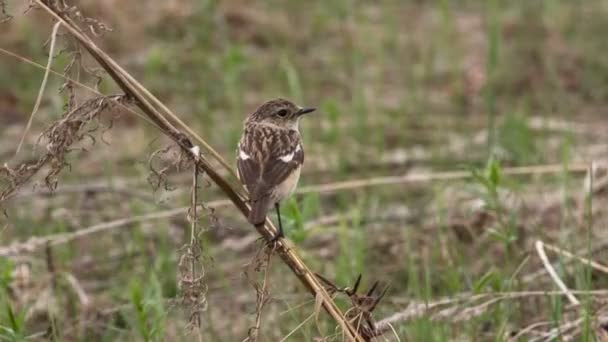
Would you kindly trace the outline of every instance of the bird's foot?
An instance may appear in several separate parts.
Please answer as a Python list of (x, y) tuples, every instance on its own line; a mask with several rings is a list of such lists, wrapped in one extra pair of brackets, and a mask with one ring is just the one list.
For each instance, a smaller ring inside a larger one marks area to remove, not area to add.
[(273, 238), (269, 240), (269, 244), (276, 244), (276, 242), (280, 239), (285, 237), (282, 230), (279, 230), (279, 231)]

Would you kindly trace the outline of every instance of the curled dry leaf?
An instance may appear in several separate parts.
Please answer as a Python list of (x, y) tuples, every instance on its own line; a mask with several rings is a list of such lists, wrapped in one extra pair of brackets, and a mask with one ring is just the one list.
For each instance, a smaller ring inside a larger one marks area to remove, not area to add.
[[(0, 208), (14, 194), (17, 189), (31, 179), (43, 166), (48, 165), (50, 169), (45, 176), (45, 184), (51, 190), (56, 188), (58, 174), (69, 165), (66, 161), (67, 154), (75, 149), (73, 145), (88, 137), (94, 144), (95, 140), (91, 134), (101, 126), (99, 119), (100, 115), (118, 105), (126, 106), (131, 103), (130, 97), (123, 95), (111, 95), (98, 97), (88, 100), (74, 110), (66, 112), (61, 119), (55, 122), (42, 133), (38, 141), (44, 141), (46, 152), (37, 159), (26, 161), (14, 167), (4, 164), (0, 169)], [(92, 129), (90, 124), (94, 125)]]

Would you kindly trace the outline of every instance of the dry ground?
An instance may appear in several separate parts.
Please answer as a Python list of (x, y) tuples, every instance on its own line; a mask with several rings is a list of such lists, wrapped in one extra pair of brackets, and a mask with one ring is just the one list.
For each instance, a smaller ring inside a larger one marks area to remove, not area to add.
[[(281, 96), (319, 108), (317, 117), (302, 123), (307, 155), (300, 191), (284, 208), (288, 237), (297, 245), (310, 267), (341, 286), (351, 286), (360, 273), (364, 289), (376, 280), (391, 287), (374, 314), (375, 321), (391, 322), (393, 328), (377, 341), (596, 340), (606, 339), (607, 301), (608, 191), (607, 155), (608, 47), (605, 42), (607, 6), (601, 2), (532, 1), (317, 1), (305, 2), (189, 1), (184, 0), (135, 2), (83, 0), (77, 3), (85, 16), (97, 19), (113, 31), (93, 22), (99, 44), (223, 155), (231, 161), (244, 116), (266, 99)], [(187, 209), (192, 178), (188, 170), (171, 167), (173, 152), (154, 153), (171, 145), (148, 121), (116, 107), (80, 129), (86, 135), (65, 157), (70, 166), (44, 180), (53, 167), (47, 165), (2, 206), (7, 216), (0, 219), (0, 339), (5, 340), (192, 340), (196, 334), (187, 329), (193, 305), (185, 303), (180, 261), (190, 237)], [(202, 181), (198, 197), (208, 206), (200, 220), (203, 281), (197, 302), (202, 313), (200, 336), (205, 341), (243, 341), (256, 319), (256, 289), (265, 275), (255, 270), (260, 257), (258, 236), (212, 184)], [(44, 70), (2, 52), (0, 56), (0, 159), (10, 170), (45, 153), (48, 141), (37, 137), (62, 115), (66, 104), (78, 105), (95, 96), (83, 88), (58, 92), (65, 80), (52, 74), (22, 151), (14, 154), (36, 100)], [(271, 259), (267, 281), (270, 300), (263, 310), (259, 341), (310, 341), (315, 339), (342, 340), (325, 314), (314, 320), (315, 302), (276, 257)], [(2, 1), (13, 18), (0, 24), (0, 48), (45, 66), (53, 22), (39, 9), (26, 10), (28, 1)], [(68, 74), (95, 88), (97, 73), (103, 81), (96, 88), (105, 95), (120, 92), (84, 52), (82, 63)], [(59, 36), (52, 68), (62, 73), (77, 51), (73, 40), (63, 34)], [(0, 172), (0, 193), (12, 187), (10, 172)], [(58, 187), (51, 193), (45, 180)]]

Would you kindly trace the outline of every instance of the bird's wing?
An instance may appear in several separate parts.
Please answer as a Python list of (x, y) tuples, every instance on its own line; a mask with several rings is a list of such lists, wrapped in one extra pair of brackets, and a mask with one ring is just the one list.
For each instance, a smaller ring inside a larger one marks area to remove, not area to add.
[(304, 154), (298, 132), (291, 131), (280, 135), (273, 135), (268, 145), (270, 153), (268, 157), (262, 166), (261, 179), (254, 193), (254, 197), (263, 196), (268, 195), (271, 190), (282, 183), (297, 169), (301, 166), (304, 160)]
[(294, 131), (277, 134), (276, 130), (264, 127), (253, 130), (246, 130), (239, 145), (237, 163), (238, 172), (242, 182), (247, 188), (250, 193), (250, 199), (254, 201), (269, 195), (273, 188), (281, 183), (294, 171), (301, 166), (304, 160), (304, 154), (298, 133)]
[(247, 188), (250, 194), (250, 202), (252, 210), (249, 216), (249, 221), (254, 224), (262, 223), (269, 205), (271, 205), (271, 196), (273, 189), (284, 181), (294, 171), (302, 165), (304, 158), (304, 154), (298, 133), (294, 131), (285, 132), (277, 135), (277, 131), (269, 128), (259, 128), (254, 130), (245, 130), (238, 149), (237, 168), (241, 181)]
[(254, 155), (244, 144), (240, 143), (237, 152), (237, 172), (240, 179), (242, 183), (247, 189), (251, 193), (255, 189), (260, 178), (261, 164), (258, 160), (254, 159)]
[(290, 131), (289, 134), (283, 135), (278, 138), (273, 139), (274, 141), (270, 145), (271, 152), (269, 158), (264, 164), (261, 177), (263, 181), (273, 187), (282, 183), (286, 180), (289, 175), (301, 166), (304, 160), (304, 154), (298, 132)]

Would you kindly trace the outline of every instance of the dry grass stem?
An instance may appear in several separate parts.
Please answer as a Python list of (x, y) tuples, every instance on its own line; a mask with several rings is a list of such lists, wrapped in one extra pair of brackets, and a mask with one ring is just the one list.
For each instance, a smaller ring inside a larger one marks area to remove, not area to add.
[[(258, 250), (254, 258), (246, 267), (245, 275), (251, 285), (255, 289), (256, 295), (256, 313), (254, 326), (248, 329), (248, 336), (242, 342), (254, 342), (258, 341), (261, 327), (262, 313), (265, 306), (270, 300), (268, 288), (268, 280), (271, 258), (273, 251), (271, 246), (264, 244)], [(261, 285), (255, 278), (255, 274), (251, 272), (255, 273), (259, 273), (263, 272), (263, 277)]]
[(576, 297), (572, 293), (563, 282), (549, 261), (547, 256), (544, 250), (544, 243), (540, 240), (535, 241), (535, 247), (540, 258), (545, 268), (553, 280), (556, 284), (564, 293), (570, 302), (574, 305), (578, 306), (580, 303)]
[(316, 316), (314, 312), (313, 313), (308, 316), (308, 317), (298, 324), (295, 328), (282, 338), (279, 342), (284, 342), (296, 332), (300, 329), (307, 323)]
[(580, 261), (585, 264), (601, 272), (608, 274), (608, 266), (606, 266), (590, 259), (576, 255), (570, 252), (565, 250), (549, 244), (543, 243), (543, 247), (558, 254), (569, 259), (572, 259)]
[(82, 307), (86, 308), (90, 305), (91, 301), (79, 281), (75, 278), (73, 274), (69, 273), (63, 273), (64, 277), (66, 280), (70, 285), (74, 291), (77, 296)]
[[(136, 104), (155, 124), (158, 128), (180, 146), (185, 154), (190, 155), (190, 149), (194, 146), (187, 135), (178, 130), (171, 122), (176, 122), (193, 136), (197, 137), (163, 104), (159, 101), (103, 51), (94, 44), (78, 26), (60, 2), (44, 2), (40, 0), (35, 0), (36, 4), (62, 23), (66, 28), (107, 72), (124, 92), (134, 99)], [(285, 240), (279, 240), (277, 252), (298, 278), (314, 296), (321, 296), (324, 307), (340, 327), (348, 340), (362, 341), (362, 339), (352, 327), (316, 278), (296, 253), (293, 246)], [(242, 194), (242, 186), (238, 191), (234, 189), (230, 182), (217, 172), (205, 158), (195, 160), (196, 165), (201, 171), (208, 175), (211, 180), (222, 189), (243, 215), (247, 215), (250, 210)], [(267, 239), (275, 235), (276, 229), (268, 220), (266, 225), (255, 226), (257, 230)], [(198, 143), (202, 145), (234, 176), (234, 172), (229, 166), (207, 143), (199, 139)], [(0, 202), (5, 198), (0, 197)], [(164, 111), (163, 114), (158, 108)]]
[(12, 19), (12, 16), (6, 12), (6, 1), (4, 0), (0, 0), (0, 14), (2, 15), (0, 18), (0, 23), (3, 23), (8, 21)]
[(57, 33), (61, 23), (57, 22), (53, 27), (51, 35), (51, 39), (49, 51), (49, 55), (46, 67), (41, 85), (33, 108), (15, 153), (17, 155), (20, 151), (27, 135), (30, 129), (35, 115), (40, 105), (46, 86), (50, 70), (54, 56), (55, 45)]
[(46, 245), (55, 246), (68, 243), (81, 238), (88, 237), (89, 235), (103, 232), (130, 225), (137, 223), (171, 217), (186, 213), (190, 207), (183, 207), (139, 216), (135, 216), (102, 223), (78, 230), (74, 232), (49, 235), (41, 237), (32, 237), (24, 242), (19, 242), (6, 246), (0, 247), (0, 256), (7, 257), (20, 255), (26, 253), (31, 253), (43, 249)]
[[(403, 310), (394, 313), (380, 320), (375, 322), (378, 333), (383, 333), (390, 330), (389, 324), (406, 322), (424, 317), (428, 317), (433, 320), (449, 322), (453, 323), (467, 321), (480, 316), (487, 311), (493, 306), (505, 300), (518, 300), (535, 297), (562, 296), (568, 296), (562, 291), (521, 291), (517, 292), (506, 292), (475, 294), (467, 293), (451, 297), (430, 302), (409, 302), (408, 306)], [(588, 291), (576, 290), (572, 290), (568, 293), (584, 296), (591, 296), (596, 298), (600, 303), (608, 294), (608, 290), (594, 290)], [(526, 327), (517, 333), (523, 335), (539, 326), (536, 322), (534, 327)]]
[[(0, 24), (17, 14), (25, 14), (2, 25), (1, 59), (8, 66), (0, 75), (0, 130), (6, 139), (0, 149), (0, 297), (0, 340), (32, 339), (97, 340), (292, 341), (399, 341), (403, 340), (608, 341), (608, 230), (608, 164), (607, 117), (602, 114), (608, 93), (597, 86), (608, 74), (600, 60), (608, 48), (595, 39), (579, 41), (608, 26), (600, 6), (589, 1), (584, 12), (569, 2), (555, 2), (554, 6), (427, 2), (414, 6), (389, 1), (367, 2), (349, 9), (322, 1), (312, 7), (289, 2), (274, 6), (258, 2), (229, 1), (155, 0), (150, 2), (42, 0), (0, 1)], [(269, 210), (267, 221), (254, 227), (249, 224), (250, 196), (235, 175), (235, 146), (244, 116), (265, 98), (279, 96), (320, 109), (300, 127), (308, 153), (301, 184), (282, 210), (283, 218)], [(281, 219), (288, 237), (274, 240)], [(105, 17), (118, 31), (115, 35), (99, 19)]]
[[(436, 172), (421, 174), (409, 174), (398, 176), (381, 177), (330, 183), (311, 186), (307, 186), (299, 188), (298, 193), (324, 193), (369, 187), (413, 183), (467, 179), (474, 177), (470, 171), (448, 171), (446, 172)], [(536, 165), (516, 167), (505, 167), (501, 172), (505, 175), (534, 175), (553, 174), (567, 171), (573, 173), (582, 173), (587, 172), (588, 168), (586, 164), (573, 164), (565, 166), (562, 164), (548, 164), (546, 165)]]
[[(47, 70), (53, 75), (65, 80), (66, 84), (64, 87), (68, 84), (71, 86), (75, 85), (87, 91), (100, 97), (104, 97), (104, 95), (96, 89), (89, 86), (85, 84), (67, 76), (63, 73), (58, 72), (52, 69), (48, 69), (44, 66), (29, 59), (10, 51), (0, 47), (0, 51), (4, 54), (14, 58), (22, 62), (37, 68), (45, 71)], [(152, 125), (156, 124), (146, 116), (134, 110), (129, 106), (124, 105), (120, 103), (116, 103), (116, 104), (129, 113), (136, 116)], [(68, 106), (68, 111), (74, 110)]]
[[(179, 283), (183, 303), (190, 308), (189, 328), (201, 339), (201, 313), (206, 310), (207, 304), (206, 294), (208, 288), (205, 282), (205, 268), (201, 258), (202, 245), (199, 240), (200, 233), (198, 227), (198, 187), (199, 172), (198, 168), (194, 165), (193, 170), (191, 192), (191, 204), (188, 210), (187, 218), (190, 223), (190, 240), (188, 244), (181, 249), (186, 251), (181, 257), (179, 263), (180, 276)], [(192, 153), (196, 159), (200, 153), (197, 149), (193, 149)]]
[[(415, 183), (467, 179), (471, 178), (471, 173), (464, 171), (447, 171), (445, 172), (415, 173), (406, 175), (375, 178), (357, 179), (338, 182), (332, 182), (300, 187), (294, 192), (297, 194), (318, 193), (323, 194), (360, 189), (368, 187)], [(30, 191), (23, 191), (16, 195), (15, 198), (27, 197), (37, 195), (72, 193), (91, 191), (110, 191), (131, 193), (137, 192), (131, 188), (138, 180), (130, 182), (114, 181), (110, 183), (103, 181), (91, 184), (61, 186), (57, 189)], [(528, 176), (559, 173), (565, 170), (573, 173), (588, 174), (588, 168), (581, 164), (573, 164), (565, 166), (556, 164), (548, 164), (544, 165), (531, 165), (519, 167), (504, 167), (503, 174), (511, 175)], [(213, 202), (218, 206), (230, 205), (231, 200), (217, 200)], [(139, 113), (135, 112), (128, 107), (122, 107), (141, 117)], [(137, 195), (146, 198), (151, 197), (142, 193)], [(181, 193), (181, 189), (172, 190), (177, 194)], [(608, 185), (608, 177), (605, 181)], [(595, 190), (598, 191), (596, 184)], [(92, 88), (88, 90), (94, 91)]]
[[(521, 278), (522, 283), (530, 283), (537, 282), (539, 278), (546, 275), (547, 273), (544, 267), (543, 267), (533, 272), (531, 272), (525, 275)], [(608, 244), (608, 239), (604, 239), (593, 243), (589, 252), (589, 256), (603, 252), (607, 248)], [(568, 258), (564, 260), (563, 265), (567, 269), (572, 267), (573, 262), (577, 258)], [(585, 258), (585, 259), (589, 260), (589, 257)]]
[(118, 103), (126, 106), (131, 100), (123, 95), (114, 95), (95, 98), (87, 101), (77, 108), (68, 112), (58, 121), (54, 123), (42, 133), (40, 140), (44, 139), (46, 143), (46, 153), (34, 161), (27, 161), (15, 167), (10, 167), (6, 164), (0, 168), (0, 179), (4, 184), (0, 183), (0, 208), (22, 185), (26, 183), (44, 166), (50, 164), (50, 168), (45, 177), (45, 183), (49, 189), (54, 189), (56, 185), (56, 178), (63, 168), (69, 165), (65, 160), (66, 156), (71, 150), (74, 143), (79, 142), (88, 136), (94, 143), (95, 141), (91, 134), (92, 130), (87, 131), (85, 127), (92, 122), (96, 122), (99, 128), (99, 115), (108, 110)]

